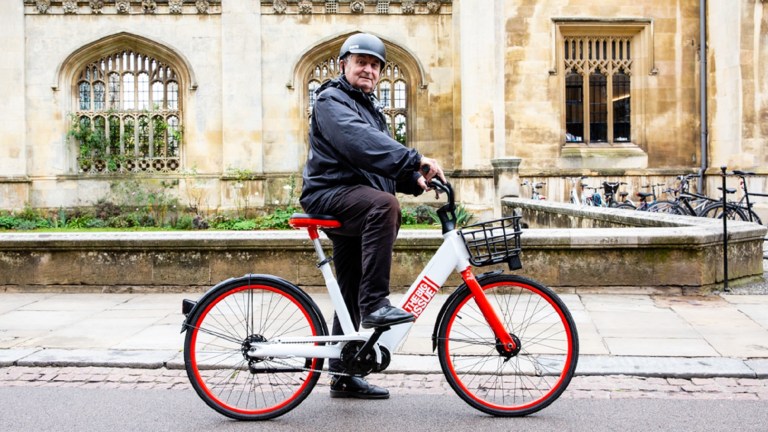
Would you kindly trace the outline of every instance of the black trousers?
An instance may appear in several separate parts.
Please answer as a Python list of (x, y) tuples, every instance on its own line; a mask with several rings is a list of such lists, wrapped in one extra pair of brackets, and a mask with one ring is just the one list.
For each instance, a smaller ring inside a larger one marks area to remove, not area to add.
[[(333, 215), (342, 222), (342, 228), (325, 231), (333, 245), (333, 259), (337, 279), (348, 310), (355, 328), (358, 329), (362, 317), (390, 304), (388, 297), (393, 250), (401, 222), (401, 214), (399, 202), (394, 195), (366, 186), (350, 186), (337, 193), (324, 208), (308, 209), (309, 212)], [(338, 318), (334, 316), (332, 335), (343, 334)], [(339, 360), (330, 360), (329, 365), (330, 371), (338, 371), (342, 370)]]

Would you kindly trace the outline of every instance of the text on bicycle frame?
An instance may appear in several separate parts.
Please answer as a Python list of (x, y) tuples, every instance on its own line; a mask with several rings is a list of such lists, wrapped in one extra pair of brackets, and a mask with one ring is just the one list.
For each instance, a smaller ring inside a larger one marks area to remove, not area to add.
[(404, 310), (413, 314), (417, 319), (438, 291), (439, 287), (435, 282), (431, 281), (428, 277), (424, 277), (419, 283), (417, 287), (405, 303), (403, 307)]

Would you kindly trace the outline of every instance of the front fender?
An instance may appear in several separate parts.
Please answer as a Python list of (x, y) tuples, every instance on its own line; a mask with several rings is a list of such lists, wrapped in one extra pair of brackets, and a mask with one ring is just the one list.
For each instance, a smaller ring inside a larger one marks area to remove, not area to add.
[[(469, 290), (466, 283), (462, 283), (449, 297), (445, 302), (438, 314), (434, 327), (432, 336), (433, 348), (433, 353), (437, 347), (437, 336), (440, 324), (441, 323), (449, 305), (458, 297), (465, 295), (464, 293)], [(494, 271), (488, 272), (475, 276), (479, 283), (486, 278), (495, 276), (503, 273), (502, 269)]]

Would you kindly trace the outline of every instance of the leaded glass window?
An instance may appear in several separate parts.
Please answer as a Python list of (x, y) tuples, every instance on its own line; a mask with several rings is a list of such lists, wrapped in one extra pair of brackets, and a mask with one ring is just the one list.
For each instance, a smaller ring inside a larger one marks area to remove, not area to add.
[(407, 84), (398, 64), (388, 62), (382, 70), (380, 79), (377, 89), (382, 111), (387, 119), (387, 123), (394, 138), (406, 146), (407, 142)]
[(631, 37), (623, 36), (591, 36), (589, 37), (565, 37), (563, 46), (565, 73), (565, 141), (571, 143), (618, 143), (631, 141), (631, 69), (632, 65), (631, 48)]
[(76, 82), (76, 96), (74, 118), (78, 131), (74, 136), (80, 147), (78, 161), (82, 173), (101, 174), (124, 172), (172, 172), (178, 170), (180, 163), (181, 131), (181, 109), (178, 77), (172, 67), (153, 57), (128, 50), (120, 50), (108, 56), (97, 59), (82, 68)]

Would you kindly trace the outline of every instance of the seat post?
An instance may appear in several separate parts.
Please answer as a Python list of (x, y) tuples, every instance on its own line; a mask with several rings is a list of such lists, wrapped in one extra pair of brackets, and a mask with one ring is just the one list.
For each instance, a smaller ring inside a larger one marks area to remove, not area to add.
[(320, 241), (318, 228), (332, 229), (341, 227), (341, 222), (331, 216), (312, 214), (301, 214), (297, 213), (290, 218), (289, 224), (295, 228), (306, 228), (314, 247), (319, 260), (317, 266), (322, 274), (338, 320), (345, 335), (349, 335), (357, 333), (357, 331), (351, 320), (350, 315), (336, 279), (333, 273), (330, 263), (333, 260), (326, 258)]

